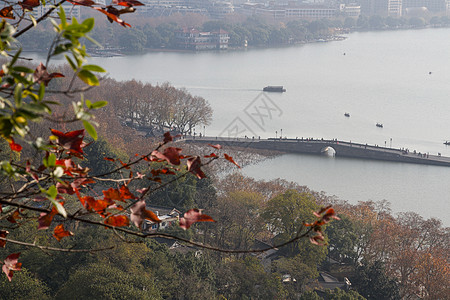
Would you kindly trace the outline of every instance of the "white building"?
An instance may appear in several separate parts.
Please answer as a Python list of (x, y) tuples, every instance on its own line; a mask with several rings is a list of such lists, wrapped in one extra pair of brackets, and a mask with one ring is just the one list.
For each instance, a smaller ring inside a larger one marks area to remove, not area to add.
[[(67, 18), (76, 17), (74, 18), (80, 19), (81, 17), (81, 6), (79, 5), (75, 5), (68, 3), (70, 2), (65, 2), (65, 3), (61, 5), (64, 10), (65, 13)], [(35, 18), (39, 18), (50, 10), (51, 6), (52, 5), (46, 4), (48, 5), (41, 5), (33, 9), (32, 13)], [(52, 12), (50, 16), (53, 17), (57, 18), (59, 11), (59, 7)]]

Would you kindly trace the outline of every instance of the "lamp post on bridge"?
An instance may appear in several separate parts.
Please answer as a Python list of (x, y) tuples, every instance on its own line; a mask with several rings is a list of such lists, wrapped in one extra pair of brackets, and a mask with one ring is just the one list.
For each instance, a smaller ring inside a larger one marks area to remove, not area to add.
[(280, 129), (280, 139), (282, 139), (282, 129)]
[(392, 138), (390, 138), (390, 148), (392, 148)]

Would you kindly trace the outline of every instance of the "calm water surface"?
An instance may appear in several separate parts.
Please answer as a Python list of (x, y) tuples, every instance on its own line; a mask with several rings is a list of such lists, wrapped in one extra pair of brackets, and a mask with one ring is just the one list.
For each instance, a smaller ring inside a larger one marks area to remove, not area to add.
[[(208, 100), (214, 110), (214, 121), (205, 130), (208, 136), (220, 135), (237, 116), (243, 123), (249, 136), (273, 137), (277, 134), (289, 137), (335, 138), (357, 142), (390, 146), (450, 156), (450, 148), (442, 144), (450, 138), (450, 29), (425, 29), (404, 31), (351, 33), (346, 40), (339, 42), (309, 44), (286, 48), (266, 49), (220, 53), (150, 53), (142, 55), (112, 58), (95, 58), (91, 61), (106, 67), (111, 77), (121, 80), (135, 79), (155, 84), (167, 81), (178, 87), (186, 87), (192, 94), (201, 96)], [(446, 213), (450, 208), (450, 168), (355, 160), (287, 154), (243, 169), (243, 173), (260, 179), (285, 178), (352, 202), (385, 199), (391, 202), (394, 212), (414, 210), (425, 217), (439, 217), (448, 227), (450, 219)], [(268, 85), (284, 85), (288, 92), (281, 94), (267, 94), (278, 109), (265, 119), (263, 126), (259, 127), (245, 112), (247, 106), (256, 107), (263, 87)], [(376, 128), (376, 122), (384, 123), (384, 128)], [(351, 118), (345, 118), (343, 112), (350, 112)]]

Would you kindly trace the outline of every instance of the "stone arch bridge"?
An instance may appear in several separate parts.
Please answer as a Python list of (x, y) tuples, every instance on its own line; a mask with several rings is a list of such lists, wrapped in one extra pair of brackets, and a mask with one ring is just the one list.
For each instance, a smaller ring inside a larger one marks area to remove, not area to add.
[(266, 139), (242, 138), (201, 137), (187, 137), (183, 140), (188, 143), (203, 144), (221, 144), (225, 146), (234, 147), (271, 150), (290, 153), (323, 154), (329, 147), (335, 150), (335, 156), (362, 159), (366, 159), (388, 161), (431, 165), (444, 166), (450, 166), (450, 157), (445, 157), (438, 155), (431, 155), (427, 153), (414, 152), (393, 148), (335, 140), (315, 139), (276, 139), (272, 138)]

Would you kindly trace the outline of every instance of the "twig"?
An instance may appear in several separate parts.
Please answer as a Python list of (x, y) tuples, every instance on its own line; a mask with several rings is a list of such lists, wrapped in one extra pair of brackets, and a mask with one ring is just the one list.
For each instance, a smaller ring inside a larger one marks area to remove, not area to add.
[[(59, 2), (54, 6), (49, 9), (46, 13), (36, 20), (36, 22), (37, 24), (44, 20), (45, 19), (57, 8), (67, 0), (62, 0)], [(19, 31), (13, 35), (13, 38), (16, 38), (20, 36), (35, 26), (33, 25), (35, 24), (31, 23), (23, 29)]]
[(106, 248), (88, 249), (78, 249), (64, 248), (60, 248), (45, 246), (37, 245), (34, 243), (28, 243), (10, 239), (2, 237), (0, 237), (0, 240), (3, 240), (11, 243), (25, 246), (30, 247), (38, 248), (42, 250), (56, 251), (63, 252), (73, 252), (77, 253), (84, 252), (90, 252), (88, 253), (103, 251), (114, 249), (117, 246), (111, 246)]

